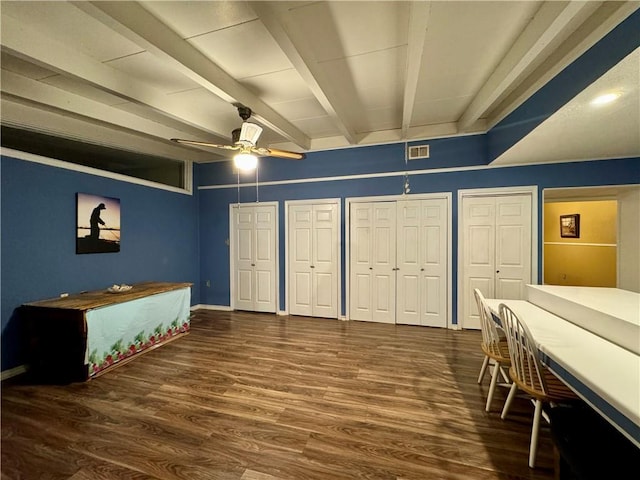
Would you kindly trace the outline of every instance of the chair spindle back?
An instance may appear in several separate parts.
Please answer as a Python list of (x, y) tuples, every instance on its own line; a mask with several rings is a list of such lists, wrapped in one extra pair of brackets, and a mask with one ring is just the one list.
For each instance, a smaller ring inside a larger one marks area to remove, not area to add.
[(503, 304), (499, 304), (499, 311), (503, 328), (506, 334), (511, 361), (511, 365), (514, 372), (518, 379), (531, 393), (539, 395), (549, 395), (542, 370), (542, 365), (538, 355), (538, 350), (527, 327), (509, 307)]
[(498, 346), (500, 339), (496, 323), (493, 319), (484, 297), (480, 290), (477, 288), (473, 290), (475, 297), (480, 318), (482, 336), (482, 340), (485, 346), (495, 354), (500, 354)]

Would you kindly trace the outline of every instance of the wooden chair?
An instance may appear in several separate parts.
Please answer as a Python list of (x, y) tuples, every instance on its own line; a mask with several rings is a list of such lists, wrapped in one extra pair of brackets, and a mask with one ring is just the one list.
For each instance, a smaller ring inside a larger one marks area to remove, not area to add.
[(498, 384), (498, 375), (500, 374), (506, 382), (500, 385), (503, 385), (511, 383), (504, 369), (510, 367), (510, 359), (507, 342), (504, 336), (500, 336), (496, 323), (493, 319), (482, 293), (476, 288), (474, 292), (481, 323), (482, 339), (481, 347), (485, 355), (478, 380), (478, 384), (482, 383), (486, 370), (490, 363), (493, 365), (490, 386), (486, 403), (485, 410), (489, 412), (495, 389)]
[(543, 403), (550, 403), (577, 400), (578, 396), (541, 364), (538, 354), (538, 350), (527, 327), (507, 305), (499, 304), (499, 311), (502, 325), (506, 334), (511, 361), (509, 373), (513, 382), (500, 418), (505, 418), (518, 389), (523, 391), (530, 396), (535, 404), (529, 454), (529, 466), (534, 469), (537, 450), (538, 436)]

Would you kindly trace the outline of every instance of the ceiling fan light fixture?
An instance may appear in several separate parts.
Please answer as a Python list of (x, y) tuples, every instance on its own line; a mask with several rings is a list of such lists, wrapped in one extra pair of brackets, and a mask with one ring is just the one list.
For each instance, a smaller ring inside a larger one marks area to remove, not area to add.
[(244, 171), (249, 171), (254, 170), (257, 166), (258, 157), (250, 153), (245, 152), (241, 152), (233, 156), (234, 164), (239, 170)]
[(255, 146), (263, 130), (259, 125), (249, 122), (244, 122), (242, 125), (240, 134), (239, 138), (239, 142), (244, 143), (250, 144), (251, 146)]

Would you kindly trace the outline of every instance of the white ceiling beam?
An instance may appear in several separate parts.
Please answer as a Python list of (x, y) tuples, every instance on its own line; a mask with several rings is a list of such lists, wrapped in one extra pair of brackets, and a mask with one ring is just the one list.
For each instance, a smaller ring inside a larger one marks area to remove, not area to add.
[(592, 2), (576, 1), (564, 2), (548, 1), (543, 3), (534, 17), (524, 30), (477, 94), (460, 118), (458, 124), (460, 131), (464, 132), (487, 112), (497, 99), (517, 81), (520, 76), (539, 56), (556, 37), (566, 34), (566, 29), (576, 17), (587, 15), (596, 10), (602, 2)]
[(3, 50), (12, 55), (61, 74), (87, 83), (99, 89), (118, 96), (129, 101), (149, 107), (169, 118), (191, 126), (203, 133), (208, 138), (220, 139), (229, 137), (227, 125), (214, 125), (212, 119), (196, 118), (189, 111), (187, 115), (183, 106), (147, 83), (139, 81), (116, 69), (100, 62), (76, 50), (43, 35), (35, 29), (26, 26), (9, 16), (2, 16), (2, 35), (0, 39)]
[[(114, 107), (60, 89), (6, 70), (2, 70), (2, 94), (24, 99), (30, 102), (83, 117), (95, 123), (109, 124), (113, 127), (140, 133), (168, 142), (169, 138), (180, 136), (181, 132)], [(181, 148), (173, 148), (175, 154), (185, 160), (200, 161), (206, 160), (205, 156), (196, 152), (187, 152)]]
[(410, 8), (408, 37), (407, 60), (405, 79), (403, 105), (403, 114), (401, 130), (402, 132), (402, 138), (407, 139), (415, 102), (419, 75), (421, 70), (423, 53), (430, 14), (431, 2), (412, 2)]
[(76, 115), (71, 115), (57, 109), (44, 107), (45, 106), (3, 93), (0, 97), (0, 106), (3, 124), (17, 128), (31, 130), (45, 134), (117, 149), (184, 161), (203, 162), (219, 161), (221, 157), (213, 155), (200, 154), (200, 152), (191, 152), (165, 141), (160, 141), (154, 138), (124, 129), (115, 128), (111, 125), (89, 122), (85, 119)]
[(251, 108), (255, 112), (254, 116), (266, 126), (306, 150), (310, 145), (310, 138), (265, 103), (258, 97), (228, 74), (221, 68), (136, 2), (71, 2), (87, 14), (129, 39), (167, 63), (211, 92), (230, 103), (240, 103)]
[(349, 144), (358, 144), (360, 139), (355, 130), (349, 123), (347, 113), (337, 99), (323, 70), (318, 67), (318, 63), (305, 37), (304, 32), (300, 32), (289, 10), (289, 6), (285, 4), (275, 4), (268, 2), (250, 2), (253, 9), (269, 32), (289, 59), (340, 132), (345, 138)]

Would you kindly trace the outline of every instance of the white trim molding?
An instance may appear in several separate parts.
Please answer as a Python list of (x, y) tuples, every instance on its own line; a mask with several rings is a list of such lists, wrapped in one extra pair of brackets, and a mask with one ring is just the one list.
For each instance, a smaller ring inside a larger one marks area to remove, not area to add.
[(191, 311), (204, 310), (225, 311), (233, 311), (233, 310), (230, 306), (220, 305), (198, 304), (196, 305), (191, 306)]

